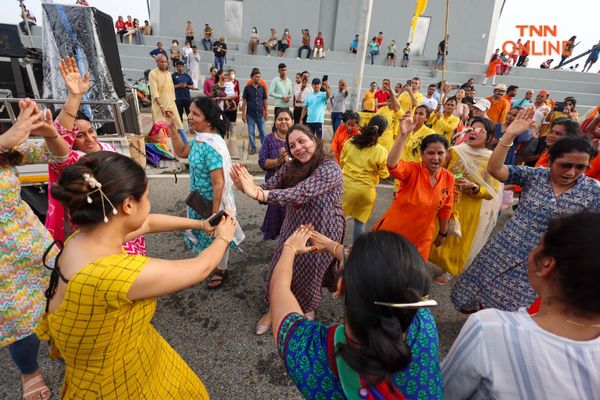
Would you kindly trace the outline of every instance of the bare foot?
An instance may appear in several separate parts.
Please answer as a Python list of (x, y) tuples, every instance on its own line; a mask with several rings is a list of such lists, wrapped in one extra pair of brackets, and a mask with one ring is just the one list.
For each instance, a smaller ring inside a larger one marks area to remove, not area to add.
[(257, 322), (255, 331), (257, 335), (262, 335), (266, 333), (270, 330), (271, 326), (271, 318), (270, 311), (269, 311), (258, 320), (260, 321)]
[(21, 379), (23, 388), (23, 398), (26, 400), (46, 400), (50, 398), (51, 392), (45, 383), (43, 377), (39, 369), (31, 374), (26, 374), (22, 375)]

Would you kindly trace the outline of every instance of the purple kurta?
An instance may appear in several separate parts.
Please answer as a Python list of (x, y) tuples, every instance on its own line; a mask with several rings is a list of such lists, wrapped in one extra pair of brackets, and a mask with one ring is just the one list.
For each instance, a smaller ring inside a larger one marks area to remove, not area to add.
[[(301, 224), (311, 224), (315, 230), (338, 242), (342, 242), (345, 226), (345, 221), (341, 204), (341, 199), (343, 191), (343, 177), (338, 164), (331, 160), (325, 160), (310, 176), (292, 188), (280, 189), (287, 166), (282, 167), (262, 187), (269, 191), (268, 203), (286, 206), (286, 214), (270, 267), (269, 276), (270, 281), (273, 270), (279, 259), (284, 243)], [(317, 310), (323, 296), (321, 288), (326, 286), (331, 292), (335, 291), (336, 279), (339, 271), (338, 262), (330, 253), (308, 253), (297, 255), (294, 263), (291, 289), (304, 313)], [(267, 285), (267, 303), (269, 300)]]
[[(263, 233), (263, 240), (273, 240), (277, 238), (280, 232), (285, 216), (285, 206), (274, 204), (268, 204), (261, 230)], [(258, 162), (260, 167), (265, 171), (265, 183), (269, 180), (281, 166), (277, 169), (265, 169), (265, 163), (267, 159), (277, 159), (279, 156), (281, 148), (286, 148), (286, 142), (277, 138), (276, 134), (271, 132), (265, 139), (260, 149)]]

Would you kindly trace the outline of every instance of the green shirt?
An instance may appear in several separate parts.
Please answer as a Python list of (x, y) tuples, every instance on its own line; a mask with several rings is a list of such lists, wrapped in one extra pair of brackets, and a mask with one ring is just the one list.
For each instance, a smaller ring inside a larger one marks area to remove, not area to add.
[[(274, 107), (290, 107), (292, 103), (293, 95), (293, 88), (291, 80), (287, 77), (283, 80), (278, 76), (272, 80), (269, 90), (269, 96), (275, 99), (274, 103)], [(283, 97), (289, 97), (287, 102), (283, 101)]]

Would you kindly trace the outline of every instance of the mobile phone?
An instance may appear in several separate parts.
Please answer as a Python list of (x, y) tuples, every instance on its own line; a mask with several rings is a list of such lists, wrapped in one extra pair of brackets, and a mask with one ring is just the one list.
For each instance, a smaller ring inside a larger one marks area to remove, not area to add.
[(221, 221), (221, 220), (226, 214), (227, 213), (223, 210), (220, 210), (220, 211), (210, 218), (209, 218), (208, 222), (210, 226), (214, 227), (218, 225)]
[(411, 86), (412, 84), (412, 80), (407, 80), (406, 85)]
[(554, 106), (554, 111), (557, 111), (564, 112), (564, 110), (566, 107), (566, 103), (564, 102), (556, 102)]
[(328, 76), (327, 74), (323, 76), (322, 81), (323, 82), (327, 82), (328, 80)]

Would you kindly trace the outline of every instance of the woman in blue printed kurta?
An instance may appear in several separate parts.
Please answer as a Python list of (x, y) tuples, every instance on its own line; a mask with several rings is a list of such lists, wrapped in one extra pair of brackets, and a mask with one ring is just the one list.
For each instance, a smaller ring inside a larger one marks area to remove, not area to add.
[[(528, 307), (534, 302), (536, 295), (528, 280), (527, 263), (528, 254), (539, 242), (549, 223), (555, 217), (584, 210), (600, 210), (600, 185), (596, 180), (586, 177), (584, 173), (590, 161), (597, 153), (590, 140), (584, 137), (565, 137), (556, 142), (550, 154), (550, 168), (534, 168), (522, 166), (505, 166), (503, 162), (513, 140), (528, 127), (525, 111), (520, 111), (519, 115), (500, 140), (488, 163), (488, 172), (502, 182), (522, 186), (521, 200), (514, 215), (506, 224), (502, 230), (491, 237), (470, 266), (459, 278), (451, 293), (451, 300), (457, 309), (465, 311), (476, 311), (483, 308), (495, 308), (507, 311), (515, 311), (521, 307)], [(524, 126), (522, 130), (512, 125), (516, 123)]]
[[(301, 227), (287, 240), (272, 277), (271, 291), (273, 327), (278, 349), (289, 374), (301, 394), (307, 399), (443, 399), (443, 387), (438, 356), (439, 345), (435, 322), (429, 310), (420, 307), (430, 304), (431, 300), (423, 299), (430, 287), (430, 278), (424, 267), (424, 263), (417, 250), (408, 240), (392, 232), (375, 232), (362, 235), (356, 240), (349, 256), (342, 246), (308, 227)], [(290, 289), (291, 275), (296, 273), (292, 268), (294, 257), (312, 251), (316, 250), (332, 253), (340, 260), (348, 259), (337, 285), (344, 298), (344, 324), (329, 327), (301, 316), (299, 306)]]

